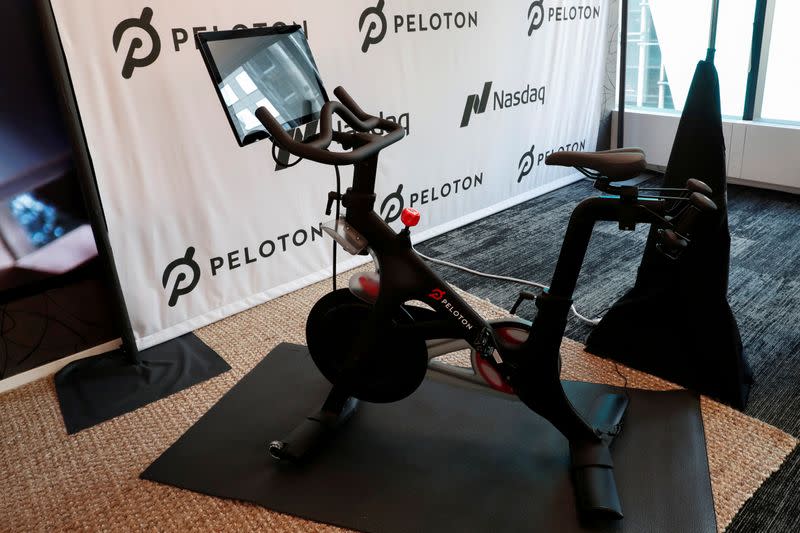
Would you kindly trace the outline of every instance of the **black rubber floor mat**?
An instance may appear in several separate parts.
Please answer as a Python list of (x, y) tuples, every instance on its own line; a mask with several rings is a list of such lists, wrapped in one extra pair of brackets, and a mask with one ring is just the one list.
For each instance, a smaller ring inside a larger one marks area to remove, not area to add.
[[(285, 437), (301, 420), (319, 408), (330, 387), (317, 371), (304, 346), (281, 344), (263, 360), (143, 473), (143, 478), (215, 496), (253, 502), (273, 510), (357, 530), (380, 532), (440, 531), (583, 531), (576, 514), (569, 473), (568, 444), (558, 432), (519, 402), (429, 379), (408, 399), (389, 405), (365, 404), (327, 446), (304, 467), (276, 463), (267, 453), (268, 442)], [(629, 390), (631, 401), (624, 427), (613, 448), (618, 486), (626, 518), (617, 523), (594, 524), (590, 530), (646, 532), (665, 531), (717, 532), (699, 399), (686, 391), (660, 392)], [(595, 397), (615, 388), (602, 385), (568, 382), (568, 392), (578, 408), (588, 408)]]

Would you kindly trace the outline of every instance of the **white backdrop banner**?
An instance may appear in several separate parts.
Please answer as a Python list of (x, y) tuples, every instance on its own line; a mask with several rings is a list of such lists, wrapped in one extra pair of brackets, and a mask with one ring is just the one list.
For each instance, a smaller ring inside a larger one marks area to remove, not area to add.
[(267, 141), (241, 148), (237, 145), (194, 40), (194, 32), (297, 23), (304, 27), (329, 93), (342, 84), (366, 111), (395, 119), (405, 127), (408, 137), (382, 153), (378, 172), (377, 205), (388, 220), (397, 220), (401, 206), (416, 207), (423, 213), (416, 240), (438, 234), (576, 179), (568, 169), (544, 167), (545, 154), (561, 149), (594, 150), (606, 58), (609, 9), (607, 0), (346, 0), (226, 0), (51, 0), (109, 229), (110, 240), (139, 347), (144, 349), (327, 276), (331, 268), (331, 242), (320, 231), (328, 191), (334, 187), (333, 169), (307, 161), (287, 169), (277, 169)]

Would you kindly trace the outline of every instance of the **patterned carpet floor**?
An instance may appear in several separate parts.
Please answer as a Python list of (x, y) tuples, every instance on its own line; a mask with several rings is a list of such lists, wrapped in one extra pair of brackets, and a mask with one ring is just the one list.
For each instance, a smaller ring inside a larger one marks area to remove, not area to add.
[[(800, 435), (800, 264), (800, 196), (736, 186), (729, 186), (729, 214), (732, 239), (729, 299), (740, 328), (746, 355), (753, 369), (756, 381), (751, 393), (747, 414), (777, 427), (796, 437)], [(580, 200), (595, 193), (590, 183), (583, 181), (550, 193), (420, 244), (417, 249), (425, 254), (491, 273), (549, 283), (571, 211)], [(647, 235), (647, 227), (641, 226), (634, 232), (620, 232), (614, 223), (601, 223), (595, 230), (576, 292), (576, 304), (580, 313), (590, 317), (599, 316), (633, 284)], [(766, 482), (736, 516), (728, 531), (800, 531), (800, 451), (795, 450), (781, 469)], [(436, 270), (454, 284), (507, 310), (514, 303), (521, 287), (510, 283), (477, 277), (437, 265)], [(565, 336), (580, 342), (584, 342), (590, 328), (572, 317)], [(535, 308), (527, 303), (517, 314), (531, 319)]]
[[(303, 318), (313, 303), (330, 288), (327, 280), (200, 329), (195, 333), (232, 365), (231, 372), (71, 437), (64, 432), (52, 379), (43, 379), (2, 395), (0, 445), (3, 452), (0, 469), (4, 497), (0, 499), (0, 531), (120, 530), (185, 531), (341, 531), (283, 515), (255, 506), (206, 496), (140, 480), (137, 475), (182, 434), (280, 341), (303, 342)], [(751, 493), (778, 466), (800, 436), (800, 384), (797, 268), (800, 262), (800, 198), (778, 193), (731, 187), (730, 204), (733, 245), (731, 276), (731, 301), (756, 379), (747, 413), (764, 424), (706, 399), (703, 408), (718, 524), (729, 531), (800, 531), (800, 452), (796, 448), (781, 467), (747, 500)], [(487, 271), (548, 282), (570, 211), (579, 200), (593, 193), (590, 184), (578, 183), (420, 244), (419, 249), (425, 253)], [(622, 234), (610, 223), (597, 228), (579, 284), (577, 299), (579, 309), (588, 316), (599, 315), (632, 284), (647, 230)], [(587, 328), (572, 321), (563, 345), (564, 377), (621, 384), (613, 364), (581, 351)], [(502, 311), (480, 297), (507, 309), (516, 298), (520, 287), (470, 276), (437, 266), (448, 280), (470, 292), (469, 300), (487, 316), (502, 316)], [(623, 367), (630, 386), (662, 388), (651, 377)], [(520, 315), (531, 317), (533, 305), (521, 308)]]
[[(231, 371), (110, 421), (72, 435), (65, 433), (52, 378), (42, 379), (0, 396), (0, 450), (4, 450), (0, 468), (3, 492), (0, 502), (0, 531), (241, 531), (334, 532), (343, 530), (267, 510), (256, 505), (221, 499), (140, 479), (138, 475), (259, 362), (273, 347), (282, 342), (303, 343), (305, 318), (313, 304), (331, 289), (326, 280), (196, 330), (196, 335), (231, 364)], [(798, 441), (784, 432), (704, 397), (701, 406), (718, 529), (723, 530), (743, 504), (796, 446)], [(563, 378), (658, 390), (671, 390), (675, 385), (586, 353), (580, 343), (565, 339), (561, 347)], [(504, 310), (464, 292), (463, 296), (483, 316), (496, 319), (507, 315)], [(467, 363), (463, 355), (450, 360), (455, 364)], [(345, 284), (350, 273), (343, 273), (338, 282)]]

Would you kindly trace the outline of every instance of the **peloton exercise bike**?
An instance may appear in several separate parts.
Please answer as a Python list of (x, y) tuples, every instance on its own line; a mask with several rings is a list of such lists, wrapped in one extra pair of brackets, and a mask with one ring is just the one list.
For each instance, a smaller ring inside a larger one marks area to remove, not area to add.
[[(539, 312), (532, 323), (519, 319), (489, 321), (481, 317), (456, 291), (429, 268), (412, 247), (410, 233), (421, 217), (414, 209), (404, 209), (401, 218), (405, 228), (396, 233), (374, 209), (376, 173), (379, 152), (405, 137), (400, 124), (365, 113), (341, 86), (333, 92), (339, 101), (327, 100), (302, 31), (296, 26), (198, 34), (200, 47), (240, 145), (270, 136), (274, 145), (298, 157), (329, 165), (354, 165), (353, 183), (344, 193), (330, 192), (326, 213), (337, 200), (347, 211), (325, 230), (351, 254), (372, 255), (376, 272), (354, 274), (347, 287), (327, 294), (314, 305), (307, 320), (306, 332), (309, 354), (333, 388), (319, 411), (308, 416), (288, 437), (270, 443), (270, 454), (281, 460), (301, 461), (354, 414), (359, 401), (381, 403), (399, 401), (416, 391), (430, 369), (444, 376), (519, 397), (530, 409), (553, 424), (569, 441), (572, 476), (578, 510), (589, 518), (620, 519), (623, 515), (614, 477), (610, 445), (619, 432), (628, 401), (625, 394), (604, 394), (589, 413), (579, 413), (566, 395), (560, 380), (560, 347), (576, 284), (595, 222), (615, 220), (624, 231), (640, 223), (661, 227), (661, 251), (674, 258), (689, 245), (694, 227), (717, 206), (704, 195), (711, 193), (704, 183), (692, 179), (686, 189), (650, 190), (615, 184), (645, 171), (645, 155), (637, 148), (593, 153), (559, 152), (549, 156), (546, 163), (579, 168), (604, 195), (583, 200), (572, 213), (550, 287), (534, 299)], [(247, 122), (242, 113), (224, 87), (242, 74), (276, 76), (272, 85), (262, 76), (254, 113), (263, 129)], [(443, 354), (470, 348), (472, 368), (459, 368), (434, 360)], [(318, 117), (319, 132), (303, 140), (286, 131)], [(333, 114), (338, 115), (353, 131), (333, 129)], [(334, 141), (346, 151), (328, 150)], [(413, 305), (412, 301), (423, 301), (428, 307)]]

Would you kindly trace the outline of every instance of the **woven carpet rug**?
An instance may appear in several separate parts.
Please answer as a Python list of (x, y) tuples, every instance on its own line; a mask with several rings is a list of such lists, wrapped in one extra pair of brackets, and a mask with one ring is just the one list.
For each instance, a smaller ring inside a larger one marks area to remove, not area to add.
[[(338, 529), (279, 514), (253, 505), (218, 499), (138, 479), (138, 475), (193, 424), (279, 342), (304, 343), (304, 319), (314, 302), (330, 289), (327, 281), (272, 301), (196, 331), (196, 335), (230, 363), (232, 371), (116, 419), (68, 437), (60, 415), (52, 379), (42, 380), (0, 396), (0, 449), (3, 455), (0, 464), (0, 531), (106, 530), (111, 531), (151, 530), (164, 531), (333, 531)], [(752, 493), (778, 468), (797, 443), (794, 438), (770, 426), (705, 398), (701, 401), (718, 526), (723, 530)], [(581, 344), (566, 339), (562, 345), (563, 378), (623, 385), (623, 374), (630, 387), (669, 390), (676, 387), (657, 378), (599, 359), (584, 352)], [(506, 312), (486, 301), (466, 295), (471, 304), (488, 317), (502, 317)]]

